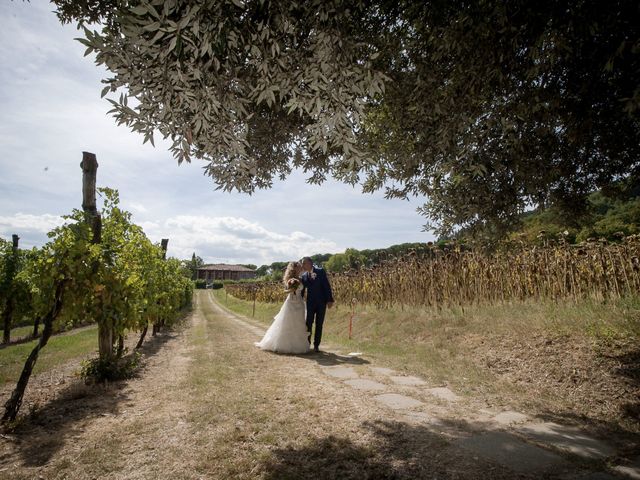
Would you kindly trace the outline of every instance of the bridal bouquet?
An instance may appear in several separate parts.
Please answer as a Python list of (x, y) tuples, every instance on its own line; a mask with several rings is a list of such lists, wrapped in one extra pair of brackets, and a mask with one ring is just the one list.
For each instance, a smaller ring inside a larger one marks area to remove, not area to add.
[(287, 287), (286, 292), (295, 292), (300, 284), (300, 280), (296, 278), (292, 278), (287, 281)]

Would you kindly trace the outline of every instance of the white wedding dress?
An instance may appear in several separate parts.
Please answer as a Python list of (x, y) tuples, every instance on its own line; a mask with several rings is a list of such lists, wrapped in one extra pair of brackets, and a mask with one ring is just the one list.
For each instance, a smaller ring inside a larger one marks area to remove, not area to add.
[(309, 349), (308, 334), (305, 321), (305, 302), (301, 296), (302, 288), (301, 284), (295, 292), (289, 293), (279, 312), (274, 318), (273, 322), (260, 342), (256, 342), (255, 345), (264, 350), (273, 351), (279, 353), (290, 353), (294, 354), (307, 353)]

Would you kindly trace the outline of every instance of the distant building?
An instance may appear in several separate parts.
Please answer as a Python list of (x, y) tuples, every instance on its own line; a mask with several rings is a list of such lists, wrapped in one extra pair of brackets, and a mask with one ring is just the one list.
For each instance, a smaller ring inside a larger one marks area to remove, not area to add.
[(215, 280), (238, 280), (256, 278), (256, 271), (241, 265), (217, 264), (210, 264), (208, 265), (203, 265), (197, 269), (197, 278), (206, 280), (207, 282), (211, 282)]

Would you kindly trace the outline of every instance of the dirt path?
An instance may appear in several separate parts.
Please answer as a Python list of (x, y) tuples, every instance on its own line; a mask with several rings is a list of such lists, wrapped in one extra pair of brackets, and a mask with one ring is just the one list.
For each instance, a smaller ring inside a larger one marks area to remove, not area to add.
[[(55, 478), (90, 479), (311, 478), (469, 478), (561, 478), (565, 479), (610, 478), (615, 471), (590, 476), (606, 467), (615, 454), (587, 458), (545, 440), (543, 435), (534, 439), (512, 429), (533, 425), (530, 419), (488, 411), (472, 413), (473, 405), (444, 388), (425, 384), (421, 379), (401, 376), (361, 358), (330, 351), (320, 355), (284, 356), (260, 351), (252, 346), (264, 329), (221, 309), (207, 291), (198, 291), (193, 312), (183, 329), (157, 338), (146, 346), (145, 367), (137, 379), (97, 389), (85, 387), (72, 380), (39, 413), (12, 433), (0, 438), (0, 479)], [(609, 446), (586, 439), (588, 451)]]

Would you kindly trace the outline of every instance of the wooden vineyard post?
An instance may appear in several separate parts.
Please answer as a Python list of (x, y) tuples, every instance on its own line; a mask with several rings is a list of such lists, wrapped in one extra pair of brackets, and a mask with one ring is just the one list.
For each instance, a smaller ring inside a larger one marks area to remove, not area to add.
[(3, 344), (10, 344), (10, 336), (13, 312), (15, 305), (15, 300), (14, 295), (12, 292), (17, 269), (18, 255), (18, 245), (19, 239), (18, 235), (14, 234), (12, 236), (12, 249), (11, 256), (8, 262), (7, 262), (4, 282), (4, 286), (9, 291), (4, 308), (3, 315), (3, 326), (4, 330), (3, 335)]
[(166, 260), (166, 255), (168, 244), (169, 239), (163, 239), (161, 240), (162, 258), (164, 260)]
[[(162, 258), (163, 262), (166, 259), (168, 244), (169, 239), (161, 239)], [(164, 327), (165, 325), (165, 318), (161, 318), (160, 321), (160, 327)]]
[(348, 337), (351, 341), (352, 337), (353, 321), (355, 314), (355, 310), (356, 300), (354, 297), (351, 302), (352, 307), (351, 316), (350, 314), (349, 324)]
[(253, 289), (253, 302), (252, 317), (255, 317), (256, 299), (257, 295), (257, 287), (254, 286)]
[[(165, 325), (165, 318), (160, 319), (156, 319), (152, 327), (152, 336), (154, 336), (160, 331), (160, 327)], [(169, 239), (161, 239), (162, 260), (166, 260), (166, 253)], [(142, 341), (142, 337), (140, 341)]]
[(101, 219), (96, 206), (96, 183), (98, 163), (95, 154), (87, 152), (83, 152), (83, 159), (80, 165), (83, 171), (82, 186), (83, 199), (82, 206), (87, 223), (91, 226), (92, 232), (92, 244), (101, 244)]
[[(91, 243), (96, 245), (101, 243), (101, 231), (102, 229), (101, 218), (96, 206), (96, 183), (98, 163), (95, 154), (87, 152), (83, 152), (83, 158), (80, 165), (83, 173), (82, 180), (82, 191), (83, 197), (82, 206), (85, 216), (85, 222), (90, 226), (92, 233)], [(111, 360), (113, 353), (113, 346), (114, 342), (113, 333), (113, 325), (112, 320), (100, 317), (98, 320), (98, 343), (99, 357), (104, 360)], [(96, 262), (92, 269), (95, 274), (99, 266)]]

